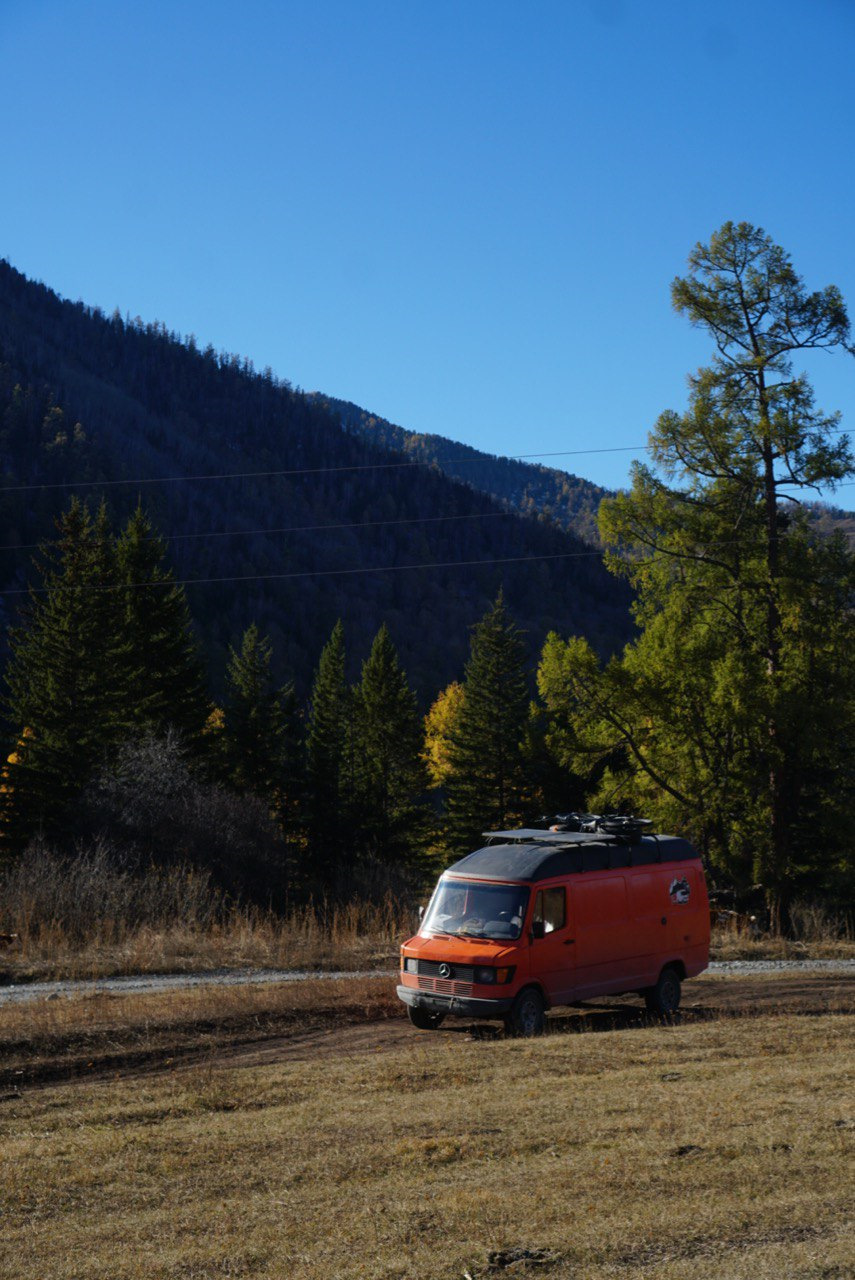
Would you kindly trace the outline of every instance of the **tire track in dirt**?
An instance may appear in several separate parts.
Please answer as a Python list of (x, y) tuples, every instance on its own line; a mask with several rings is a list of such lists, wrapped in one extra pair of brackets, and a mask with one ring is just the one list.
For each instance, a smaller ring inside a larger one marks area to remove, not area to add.
[[(389, 998), (370, 1010), (355, 1004), (341, 1008), (288, 1014), (261, 1027), (256, 1016), (231, 1017), (219, 1025), (213, 1023), (163, 1028), (158, 1044), (146, 1048), (120, 1047), (114, 1030), (101, 1046), (89, 1045), (84, 1050), (70, 1044), (5, 1067), (0, 1051), (0, 1101), (16, 1096), (19, 1088), (65, 1080), (93, 1080), (177, 1070), (202, 1063), (213, 1068), (254, 1067), (280, 1063), (401, 1051), (437, 1037), (489, 1042), (505, 1035), (500, 1024), (450, 1019), (434, 1032), (416, 1032), (394, 995), (391, 978)], [(672, 1026), (731, 1018), (753, 1018), (772, 1015), (804, 1016), (855, 1015), (855, 978), (846, 975), (803, 973), (794, 974), (706, 976), (685, 984), (682, 1008), (670, 1021)], [(571, 1035), (646, 1028), (656, 1024), (635, 995), (606, 998), (548, 1014), (547, 1035)]]

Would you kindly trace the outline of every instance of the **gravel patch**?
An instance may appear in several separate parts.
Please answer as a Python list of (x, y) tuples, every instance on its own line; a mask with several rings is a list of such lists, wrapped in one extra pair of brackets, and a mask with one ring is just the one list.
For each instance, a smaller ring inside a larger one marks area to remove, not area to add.
[(110, 977), (89, 980), (69, 980), (16, 984), (0, 987), (0, 1005), (39, 999), (50, 999), (80, 994), (138, 994), (214, 986), (262, 985), (322, 979), (360, 978), (385, 975), (375, 970), (362, 971), (228, 970), (215, 970), (208, 972), (137, 975)]
[[(88, 980), (74, 980), (13, 984), (0, 988), (0, 1005), (65, 997), (84, 994), (141, 994), (213, 986), (262, 985), (324, 979), (352, 979), (376, 976), (392, 978), (394, 973), (375, 970), (352, 971), (242, 970), (225, 970), (205, 972), (119, 976)], [(739, 960), (711, 962), (705, 972), (713, 976), (826, 972), (837, 974), (855, 974), (855, 959), (818, 959), (814, 960)]]
[(855, 974), (855, 959), (807, 959), (803, 960), (749, 960), (715, 961), (710, 963), (706, 972), (719, 975), (730, 973), (741, 974), (826, 972)]

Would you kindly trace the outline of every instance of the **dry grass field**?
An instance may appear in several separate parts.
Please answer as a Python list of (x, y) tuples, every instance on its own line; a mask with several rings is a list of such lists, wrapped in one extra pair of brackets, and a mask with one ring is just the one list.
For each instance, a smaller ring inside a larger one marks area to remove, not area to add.
[(400, 942), (417, 928), (417, 916), (389, 900), (379, 905), (358, 902), (329, 907), (307, 905), (281, 915), (237, 907), (202, 925), (181, 923), (130, 927), (120, 920), (94, 920), (83, 937), (72, 937), (60, 922), (40, 922), (38, 930), (22, 925), (15, 945), (0, 953), (0, 977), (7, 982), (33, 981), (72, 978), (87, 979), (127, 974), (209, 971), (225, 968), (267, 968), (312, 970), (394, 968)]
[(855, 1245), (852, 1226), (852, 1015), (766, 1016), (581, 1034), (553, 1033), (536, 1042), (413, 1033), (387, 1053), (368, 1027), (357, 1050), (274, 1058), (261, 1065), (198, 1063), (158, 1073), (6, 1092), (0, 1103), (0, 1276), (23, 1280), (215, 1280), (225, 1277), (319, 1280), (543, 1276), (572, 1280), (642, 1277), (646, 1280), (849, 1280)]

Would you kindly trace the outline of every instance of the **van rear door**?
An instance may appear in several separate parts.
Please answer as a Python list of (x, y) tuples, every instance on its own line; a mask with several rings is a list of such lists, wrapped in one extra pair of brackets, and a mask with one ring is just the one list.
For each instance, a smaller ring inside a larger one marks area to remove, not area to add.
[(639, 960), (639, 975), (651, 983), (659, 976), (659, 956), (667, 947), (667, 895), (663, 893), (662, 876), (658, 868), (646, 867), (627, 872), (627, 884), (629, 900), (629, 912), (632, 923), (632, 935), (635, 943), (634, 952)]
[(704, 944), (708, 919), (708, 905), (699, 867), (677, 864), (662, 877), (662, 901), (666, 905), (668, 921), (668, 947), (676, 955), (683, 955), (688, 948)]

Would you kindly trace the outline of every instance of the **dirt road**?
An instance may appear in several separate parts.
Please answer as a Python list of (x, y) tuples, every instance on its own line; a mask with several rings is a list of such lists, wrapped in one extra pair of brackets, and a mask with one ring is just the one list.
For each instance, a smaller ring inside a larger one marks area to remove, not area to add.
[[(307, 989), (305, 983), (266, 988), (271, 997), (260, 1010), (257, 998), (231, 999), (226, 1010), (209, 997), (204, 1016), (191, 1009), (176, 1014), (173, 997), (146, 994), (129, 1010), (123, 996), (77, 996), (66, 1001), (19, 1006), (21, 1015), (32, 1009), (34, 1019), (16, 1027), (0, 1018), (0, 1102), (19, 1088), (57, 1080), (179, 1069), (188, 1064), (251, 1066), (272, 1062), (391, 1052), (422, 1043), (426, 1049), (438, 1037), (447, 1043), (460, 1038), (487, 1041), (504, 1035), (501, 1025), (450, 1019), (435, 1032), (423, 1033), (412, 1029), (394, 992), (394, 978), (375, 974), (371, 979), (352, 986), (340, 979), (317, 980), (309, 998), (293, 999)], [(675, 1024), (782, 1014), (804, 1017), (855, 1014), (855, 974), (835, 972), (742, 973), (707, 974), (684, 984), (683, 1003)], [(561, 1036), (619, 1030), (630, 1033), (651, 1023), (638, 996), (607, 998), (549, 1014), (547, 1034)], [(92, 1007), (99, 1002), (101, 1023), (92, 1022)], [(54, 1022), (54, 1010), (59, 1012), (61, 1025)]]
[[(686, 1023), (711, 1020), (721, 1017), (755, 1017), (771, 1014), (810, 1016), (833, 1013), (855, 1015), (855, 977), (822, 977), (810, 974), (763, 978), (704, 977), (685, 984), (682, 1007), (675, 1023)], [(282, 1060), (296, 1061), (329, 1056), (391, 1051), (420, 1039), (427, 1045), (435, 1036), (448, 1040), (460, 1037), (487, 1041), (504, 1035), (500, 1025), (449, 1019), (439, 1030), (423, 1034), (414, 1030), (404, 1016), (353, 1026), (335, 1026), (276, 1037), (262, 1044), (224, 1046), (217, 1058), (225, 1064), (251, 1066)], [(649, 1027), (650, 1019), (636, 996), (612, 997), (548, 1015), (547, 1035), (563, 1035)]]

